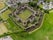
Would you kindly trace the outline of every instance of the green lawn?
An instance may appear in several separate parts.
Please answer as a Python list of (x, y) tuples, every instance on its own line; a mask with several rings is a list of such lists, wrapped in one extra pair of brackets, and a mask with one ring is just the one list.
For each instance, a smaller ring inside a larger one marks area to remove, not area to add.
[(21, 14), (17, 15), (23, 20), (25, 20), (33, 13), (31, 11), (26, 9), (27, 10), (23, 10), (22, 9)]
[(17, 32), (22, 30), (18, 27), (20, 26), (18, 26), (13, 22), (11, 18), (8, 18), (7, 20), (7, 24), (6, 25), (8, 29), (9, 30), (13, 32), (16, 32), (17, 30)]
[[(28, 35), (26, 37), (22, 37), (22, 36), (21, 37), (16, 35), (11, 35), (16, 37), (14, 37), (15, 38), (15, 40), (53, 40), (53, 12), (50, 12), (49, 14), (46, 14), (42, 27), (38, 30), (36, 32), (32, 33), (32, 34)], [(13, 38), (13, 37), (12, 37)], [(16, 38), (17, 37), (17, 38)]]
[(9, 18), (9, 16), (8, 16), (11, 12), (9, 9), (7, 10), (0, 15), (3, 20), (5, 20)]

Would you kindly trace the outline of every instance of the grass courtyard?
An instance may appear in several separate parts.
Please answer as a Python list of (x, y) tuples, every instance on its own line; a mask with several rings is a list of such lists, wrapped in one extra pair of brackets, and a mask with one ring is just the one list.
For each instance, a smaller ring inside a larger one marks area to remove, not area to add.
[(30, 15), (31, 17), (32, 12), (30, 10), (26, 9), (27, 10), (23, 10), (19, 13), (22, 13), (18, 15), (22, 20), (26, 20)]
[(31, 34), (26, 36), (27, 37), (19, 37), (21, 36), (17, 37), (19, 36), (15, 34), (11, 36), (16, 36), (11, 38), (14, 38), (14, 40), (18, 40), (16, 39), (21, 40), (53, 40), (53, 11), (51, 12), (50, 10), (50, 13), (45, 15), (45, 18), (43, 24), (41, 28), (35, 32)]

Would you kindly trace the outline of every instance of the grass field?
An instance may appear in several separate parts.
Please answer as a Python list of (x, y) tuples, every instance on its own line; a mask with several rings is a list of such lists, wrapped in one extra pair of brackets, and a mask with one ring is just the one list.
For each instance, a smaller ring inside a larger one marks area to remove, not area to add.
[[(35, 32), (31, 34), (26, 36), (27, 37), (18, 37), (18, 35), (14, 34), (16, 35), (12, 35), (12, 38), (16, 39), (14, 40), (53, 40), (53, 12), (48, 13), (50, 14), (46, 14), (43, 24), (41, 28)], [(15, 37), (13, 37), (13, 36), (14, 36)]]
[(6, 5), (2, 2), (0, 2), (0, 10), (4, 8), (5, 6)]
[(1, 35), (8, 32), (8, 30), (4, 24), (5, 23), (0, 23), (0, 35)]
[(26, 9), (26, 10), (20, 12), (22, 13), (18, 15), (22, 20), (26, 20), (32, 13), (31, 11)]
[(12, 18), (8, 18), (7, 21), (6, 25), (9, 31), (14, 32), (22, 31), (22, 29), (18, 28), (20, 27), (16, 25), (11, 19)]
[(9, 14), (12, 12), (8, 9), (9, 10), (7, 10), (0, 15), (3, 20), (7, 20), (9, 18), (8, 15)]

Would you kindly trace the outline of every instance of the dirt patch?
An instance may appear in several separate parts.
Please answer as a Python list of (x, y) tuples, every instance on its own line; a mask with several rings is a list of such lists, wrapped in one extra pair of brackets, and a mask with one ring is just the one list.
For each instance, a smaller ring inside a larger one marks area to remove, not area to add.
[(5, 23), (0, 23), (0, 35), (4, 34), (4, 33), (8, 32), (8, 31), (5, 25), (3, 24)]

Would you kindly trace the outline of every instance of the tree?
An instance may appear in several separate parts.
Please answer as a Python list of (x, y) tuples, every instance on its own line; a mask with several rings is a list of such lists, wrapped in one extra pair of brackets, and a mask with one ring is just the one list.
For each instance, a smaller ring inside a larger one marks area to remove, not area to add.
[(44, 10), (44, 12), (49, 14), (49, 10)]
[(37, 3), (33, 2), (29, 2), (28, 4), (33, 7), (37, 6)]
[(41, 7), (37, 6), (37, 10), (38, 9)]
[(18, 6), (22, 4), (20, 3), (19, 1)]
[(4, 20), (0, 18), (0, 21)]

